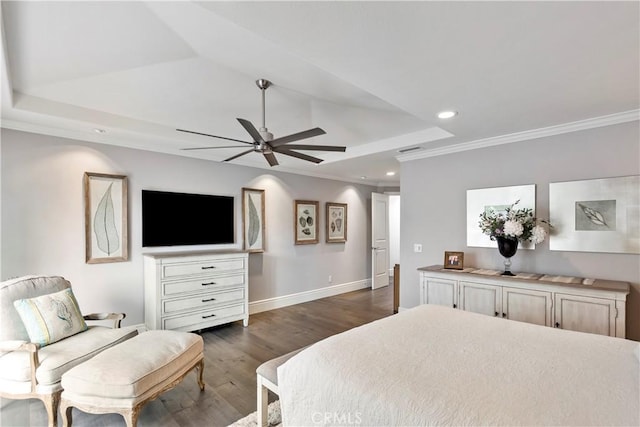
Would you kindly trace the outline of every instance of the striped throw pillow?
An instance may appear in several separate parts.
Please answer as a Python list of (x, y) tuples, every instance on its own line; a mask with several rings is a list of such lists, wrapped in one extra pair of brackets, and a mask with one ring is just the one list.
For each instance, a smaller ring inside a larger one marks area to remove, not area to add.
[(30, 338), (31, 342), (44, 346), (48, 345), (88, 329), (87, 325), (83, 318), (72, 290), (69, 288), (62, 291), (29, 299), (22, 299), (14, 301), (14, 305), (20, 316)]

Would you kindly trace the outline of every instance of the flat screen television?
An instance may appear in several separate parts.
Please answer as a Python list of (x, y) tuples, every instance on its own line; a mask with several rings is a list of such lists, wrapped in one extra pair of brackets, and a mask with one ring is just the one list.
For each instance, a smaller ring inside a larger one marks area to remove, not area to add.
[(234, 225), (234, 198), (230, 196), (223, 196), (142, 190), (142, 247), (189, 245), (224, 244), (234, 243), (235, 232)]

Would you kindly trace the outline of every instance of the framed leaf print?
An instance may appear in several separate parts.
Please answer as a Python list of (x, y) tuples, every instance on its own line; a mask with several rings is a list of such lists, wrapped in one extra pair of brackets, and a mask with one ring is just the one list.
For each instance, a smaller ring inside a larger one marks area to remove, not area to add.
[(347, 204), (327, 202), (326, 205), (326, 219), (325, 217), (326, 229), (325, 234), (327, 243), (344, 243), (347, 239)]
[(319, 233), (318, 217), (319, 203), (318, 201), (310, 201), (296, 200), (294, 206), (294, 219), (295, 245), (311, 244), (316, 244), (320, 241), (318, 237)]
[(85, 227), (85, 250), (86, 254), (85, 261), (89, 264), (128, 261), (127, 185), (127, 177), (123, 175), (113, 175), (97, 173), (85, 172), (84, 179)]
[(244, 250), (253, 253), (264, 252), (265, 248), (265, 190), (246, 188), (242, 188), (242, 195), (243, 231)]

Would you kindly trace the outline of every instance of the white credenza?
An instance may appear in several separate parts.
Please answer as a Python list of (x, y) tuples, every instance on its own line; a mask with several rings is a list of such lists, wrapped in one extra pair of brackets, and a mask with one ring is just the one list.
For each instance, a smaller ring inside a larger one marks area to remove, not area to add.
[(196, 252), (144, 254), (145, 309), (145, 324), (148, 329), (166, 329), (182, 331), (193, 331), (239, 320), (243, 320), (244, 327), (248, 325), (249, 316), (248, 309), (248, 252)]
[(529, 278), (494, 276), (472, 273), (473, 268), (468, 268), (463, 271), (446, 270), (441, 266), (431, 266), (418, 269), (420, 273), (420, 304), (437, 304), (503, 318), (576, 331), (619, 337), (625, 338), (625, 313), (626, 299), (631, 288), (628, 282), (596, 280), (589, 284), (571, 284), (538, 279), (541, 275), (533, 275)]

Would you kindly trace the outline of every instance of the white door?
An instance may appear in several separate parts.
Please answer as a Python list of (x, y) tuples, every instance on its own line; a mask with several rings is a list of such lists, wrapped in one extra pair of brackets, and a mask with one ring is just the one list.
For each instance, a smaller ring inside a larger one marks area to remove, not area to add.
[(372, 217), (372, 289), (388, 286), (389, 282), (389, 219), (388, 215), (389, 199), (387, 195), (376, 193), (372, 193), (371, 209)]
[(502, 292), (502, 316), (508, 319), (545, 326), (551, 326), (552, 302), (552, 296), (551, 292), (541, 291), (529, 289), (520, 289), (503, 287)]

